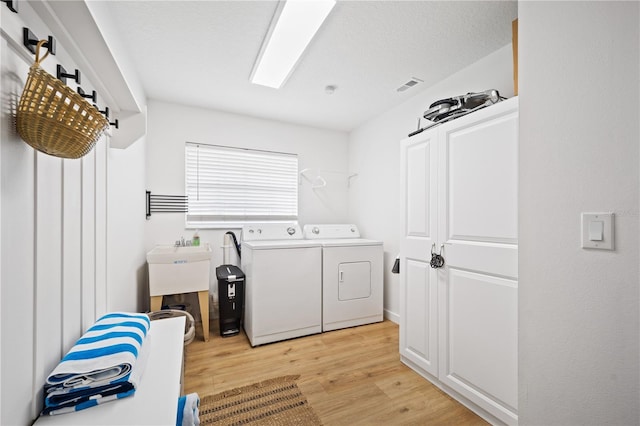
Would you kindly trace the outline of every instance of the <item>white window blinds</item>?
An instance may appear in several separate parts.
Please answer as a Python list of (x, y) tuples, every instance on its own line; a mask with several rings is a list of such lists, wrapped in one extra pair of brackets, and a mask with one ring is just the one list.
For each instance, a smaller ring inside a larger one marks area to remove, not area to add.
[(185, 151), (186, 167), (186, 193), (188, 197), (187, 225), (201, 226), (255, 221), (297, 220), (298, 210), (298, 155), (191, 143), (186, 143)]

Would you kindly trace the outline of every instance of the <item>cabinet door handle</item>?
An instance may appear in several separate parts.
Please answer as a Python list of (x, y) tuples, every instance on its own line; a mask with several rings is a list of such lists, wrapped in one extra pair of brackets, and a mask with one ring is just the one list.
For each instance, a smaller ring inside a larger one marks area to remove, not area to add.
[(343, 282), (343, 272), (341, 269), (339, 272), (339, 282)]

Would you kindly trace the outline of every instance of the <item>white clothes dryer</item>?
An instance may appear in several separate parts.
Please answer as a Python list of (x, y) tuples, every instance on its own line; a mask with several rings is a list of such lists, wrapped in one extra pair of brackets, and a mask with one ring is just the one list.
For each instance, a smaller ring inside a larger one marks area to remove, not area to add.
[(252, 346), (318, 333), (322, 332), (321, 267), (321, 245), (317, 242), (303, 239), (303, 234), (299, 224), (273, 223), (246, 225), (242, 231), (241, 268), (245, 275), (245, 296), (244, 329)]
[(383, 321), (383, 242), (361, 238), (358, 228), (351, 224), (312, 224), (304, 226), (304, 235), (307, 240), (319, 242), (322, 246), (322, 330), (327, 331)]

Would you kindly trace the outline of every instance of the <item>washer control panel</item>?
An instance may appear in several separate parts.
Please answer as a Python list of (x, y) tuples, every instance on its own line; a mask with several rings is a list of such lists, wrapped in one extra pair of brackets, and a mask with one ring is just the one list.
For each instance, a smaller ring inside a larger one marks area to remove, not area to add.
[(303, 227), (304, 239), (330, 239), (353, 238), (360, 238), (360, 234), (356, 225), (352, 224), (310, 224)]
[(260, 223), (258, 224), (245, 225), (242, 229), (242, 240), (245, 241), (272, 240), (282, 240), (303, 239), (303, 233), (298, 223)]

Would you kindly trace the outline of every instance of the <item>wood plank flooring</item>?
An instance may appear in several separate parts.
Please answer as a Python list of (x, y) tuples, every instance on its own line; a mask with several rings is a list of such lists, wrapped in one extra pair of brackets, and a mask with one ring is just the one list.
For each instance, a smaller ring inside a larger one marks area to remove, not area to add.
[(202, 329), (198, 326), (196, 340), (186, 347), (184, 393), (197, 392), (201, 397), (282, 375), (299, 374), (298, 385), (324, 425), (487, 425), (485, 421), (441, 391), (400, 362), (397, 324), (389, 321), (273, 343), (252, 348), (244, 334), (223, 338), (219, 336), (217, 321), (211, 321), (210, 341), (202, 342)]

